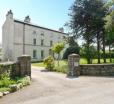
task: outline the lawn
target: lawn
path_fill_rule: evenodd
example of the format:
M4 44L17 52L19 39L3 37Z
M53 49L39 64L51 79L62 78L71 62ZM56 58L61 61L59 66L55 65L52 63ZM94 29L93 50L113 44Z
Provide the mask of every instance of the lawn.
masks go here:
M46 66L42 63L44 62L40 62L38 63L32 63L32 66L44 67ZM87 64L87 60L83 58L81 58L79 63L82 64ZM67 61L61 60L60 61L60 66L64 66L67 65ZM93 64L97 64L97 59L94 59L92 60ZM105 60L108 62L106 63L110 63L110 60L109 59ZM57 66L57 61L55 61L55 66ZM103 63L103 59L101 59L101 63ZM114 59L112 61L114 64Z
M66 73L66 72L68 68L68 66L67 61L63 60L60 60L59 63L59 67L58 65L58 61L55 61L55 66L53 70L54 71L59 72ZM42 63L44 62L41 62L37 63L32 63L32 66L40 67L44 67L46 66Z
M55 66L53 70L54 71L59 72L66 73L68 68L68 61L64 60L60 60L59 63L60 63L58 67L58 63L59 62L55 61ZM46 66L42 63L44 62L41 62L37 63L32 63L32 66L40 67L44 67ZM87 60L83 58L81 58L79 63L82 64L87 64ZM93 64L97 64L97 59L94 59L92 60ZM110 60L109 59L105 60L108 62L106 63L110 63ZM103 59L101 59L101 63L103 63ZM114 58L112 61L114 62Z
M44 63L43 62L40 62L36 63L32 63L32 66L35 66L38 67L36 66L41 67L45 67Z
M87 60L83 58L80 59L80 64L87 64ZM98 60L97 59L93 59L92 62L93 64L97 64ZM109 63L110 63L110 59L106 59L106 62ZM101 61L101 64L105 62L104 61L103 59L99 60ZM113 64L114 63L114 59L112 59Z

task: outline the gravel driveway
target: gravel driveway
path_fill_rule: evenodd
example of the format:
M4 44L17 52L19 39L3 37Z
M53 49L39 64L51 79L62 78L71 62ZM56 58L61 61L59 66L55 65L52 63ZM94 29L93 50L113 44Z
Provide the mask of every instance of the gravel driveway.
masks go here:
M88 77L82 76L78 78L67 78L65 74L50 72L45 71L43 68L34 68L36 67L32 68L32 83L31 85L24 88L19 91L16 92L8 95L0 99L0 104L114 104L114 78L104 77Z

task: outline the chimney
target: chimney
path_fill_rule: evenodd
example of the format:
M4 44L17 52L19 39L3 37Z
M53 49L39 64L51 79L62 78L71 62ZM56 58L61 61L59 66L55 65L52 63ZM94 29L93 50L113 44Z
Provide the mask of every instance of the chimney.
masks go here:
M11 19L13 19L13 15L12 10L9 10L7 13L6 18Z
M64 28L62 27L63 28L59 28L59 31L63 33L64 33Z
M31 20L29 16L26 16L24 22L29 23L30 23L30 19Z

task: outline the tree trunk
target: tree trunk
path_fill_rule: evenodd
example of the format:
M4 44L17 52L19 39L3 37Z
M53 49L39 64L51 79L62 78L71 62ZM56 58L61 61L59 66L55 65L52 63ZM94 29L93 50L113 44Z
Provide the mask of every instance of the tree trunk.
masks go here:
M106 59L105 48L105 35L103 31L103 55L104 63L106 63Z
M60 54L58 54L58 67L59 65L59 60Z
M90 56L90 45L89 41L89 37L88 35L87 44L87 48L88 52L87 55L88 53L87 58L87 63L90 64L91 63Z
M97 59L98 57L98 64L100 64L100 43L99 34L97 34L97 50L98 54Z
M111 51L111 46L109 44L109 49L110 59L110 63L112 63Z

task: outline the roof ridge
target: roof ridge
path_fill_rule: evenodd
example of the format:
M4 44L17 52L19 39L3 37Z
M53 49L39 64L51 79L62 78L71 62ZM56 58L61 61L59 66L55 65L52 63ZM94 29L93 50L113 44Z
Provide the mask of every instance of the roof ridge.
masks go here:
M34 23L29 23L22 21L24 20L14 19L14 22L18 22L29 25L41 28L45 29L56 32L64 34L68 34L64 32L61 32L58 30L51 29L43 26L40 26Z

